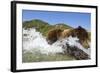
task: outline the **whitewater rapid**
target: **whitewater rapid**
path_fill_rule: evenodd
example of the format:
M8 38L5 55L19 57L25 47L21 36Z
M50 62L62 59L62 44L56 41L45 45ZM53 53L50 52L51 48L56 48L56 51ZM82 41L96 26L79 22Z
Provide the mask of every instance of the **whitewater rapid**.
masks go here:
M23 50L29 51L33 53L35 53L39 52L43 54L52 54L50 53L54 54L59 53L64 53L64 48L62 48L62 45L66 45L67 42L70 46L76 46L82 50L89 55L90 55L90 49L86 49L77 41L80 40L76 37L71 37L71 36L68 38L67 38L60 40L56 41L54 44L50 45L48 43L46 40L47 39L43 36L42 35L39 31L38 33L35 28L32 28L28 29L23 29Z
M38 52L42 52L40 53L45 54L54 53L52 54L57 53L62 53L63 51L61 46L58 46L58 43L54 43L53 45L49 45L47 42L45 37L43 37L41 33L36 31L35 29L29 29L27 30L23 29L23 49L28 51L35 52L33 53ZM25 35L26 35L26 36L25 37Z

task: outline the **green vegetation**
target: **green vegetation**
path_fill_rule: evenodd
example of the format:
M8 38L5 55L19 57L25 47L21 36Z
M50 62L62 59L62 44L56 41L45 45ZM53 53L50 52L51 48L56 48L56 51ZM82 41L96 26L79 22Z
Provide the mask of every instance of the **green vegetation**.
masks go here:
M45 37L48 31L49 30L55 28L61 28L62 29L73 28L63 23L55 24L56 25L51 25L48 23L38 19L34 19L36 20L27 21L23 22L23 28L27 29L28 28L36 28L36 30L40 32L41 32Z
M63 23L57 23L59 24L55 24L54 27L64 29L73 28L68 25Z

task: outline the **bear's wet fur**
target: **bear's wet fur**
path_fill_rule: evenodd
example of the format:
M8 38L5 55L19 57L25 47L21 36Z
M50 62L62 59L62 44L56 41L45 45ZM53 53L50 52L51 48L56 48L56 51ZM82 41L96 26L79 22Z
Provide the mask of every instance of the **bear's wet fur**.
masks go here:
M58 29L52 29L48 31L47 38L47 42L50 44L52 44L57 41L63 31L64 30Z
M47 35L47 40L49 44L52 44L58 40L61 39L71 36L74 37L78 37L79 39L80 44L85 48L89 48L90 47L89 44L89 38L88 33L85 29L80 26L76 27L78 28L64 29L66 30L58 29L53 29L49 30L48 34Z

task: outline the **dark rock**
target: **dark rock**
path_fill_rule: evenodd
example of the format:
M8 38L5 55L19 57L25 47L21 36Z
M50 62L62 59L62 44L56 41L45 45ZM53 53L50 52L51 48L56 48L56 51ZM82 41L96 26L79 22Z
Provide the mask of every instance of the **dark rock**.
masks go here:
M66 47L62 47L65 49L64 52L66 54L68 54L75 57L77 60L84 60L89 59L89 55L82 50L75 46L73 46L73 47L68 45L69 44L65 44L68 46L65 48Z

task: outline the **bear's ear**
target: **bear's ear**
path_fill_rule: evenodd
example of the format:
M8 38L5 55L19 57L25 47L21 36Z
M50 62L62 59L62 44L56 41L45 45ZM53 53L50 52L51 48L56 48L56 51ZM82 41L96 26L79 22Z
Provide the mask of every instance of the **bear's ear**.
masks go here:
M82 29L82 27L80 26L78 26L78 29Z
M86 32L85 28L84 28L80 26L77 27L79 28L75 28L82 31L85 31Z

